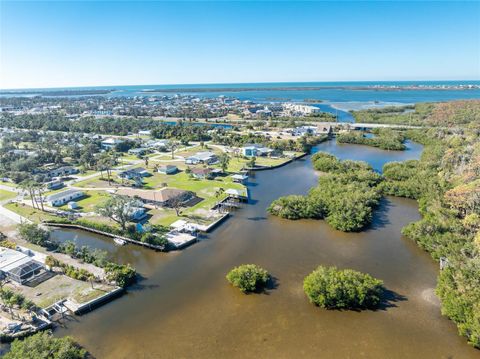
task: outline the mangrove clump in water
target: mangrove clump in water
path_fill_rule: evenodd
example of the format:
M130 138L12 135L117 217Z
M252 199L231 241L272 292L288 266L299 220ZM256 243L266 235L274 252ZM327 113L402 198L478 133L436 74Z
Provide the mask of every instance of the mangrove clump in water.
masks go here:
M292 219L308 218L319 219L324 219L334 228L346 232L359 231L371 222L373 209L378 205L381 195L378 186L381 180L381 176L373 170L371 166L364 162L347 160L341 161L334 156L320 151L311 157L315 170L323 172L319 179L318 186L312 189L307 196L292 196L282 197L272 202L268 209L269 213L283 218Z
M236 267L229 272L226 277L229 282L234 286L239 288L243 293L250 292L254 292L263 289L267 283L270 277L268 272L264 269L254 264L247 264Z
M369 275L354 270L348 269L340 270L335 267L328 267L320 266L305 278L303 286L306 294L311 302L318 306L328 309L343 309L374 308L379 304L383 288L383 282Z

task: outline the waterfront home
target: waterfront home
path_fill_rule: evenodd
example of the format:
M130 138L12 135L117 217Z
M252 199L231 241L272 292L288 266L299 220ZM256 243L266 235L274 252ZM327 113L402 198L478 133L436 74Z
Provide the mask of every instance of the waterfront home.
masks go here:
M141 167L138 168L135 168L126 170L119 173L118 176L123 179L131 180L132 179L150 176L152 175L145 169Z
M64 191L53 194L46 197L46 201L49 206L61 206L71 201L73 201L84 196L84 192L77 190L73 189L69 189Z
M109 150L115 148L116 145L121 144L124 142L122 139L114 138L110 137L101 141L101 147L106 150Z
M123 195L127 196L141 200L144 204L150 204L165 207L171 207L175 203L179 202L183 205L196 197L194 192L190 191L182 190L174 188L161 188L163 189L152 191L154 190L128 189L121 189L117 191L117 195Z
M248 176L243 174L235 174L231 176L233 182L239 183L243 183L242 184L246 182L248 178Z
M317 127L315 126L301 126L299 127L293 128L291 132L293 136L315 135L317 134Z
M43 264L35 260L26 254L16 250L0 247L0 278L3 279L7 278L19 284L23 284L45 273L45 268Z
M140 221L146 218L147 217L146 210L145 208L141 207L132 207L129 214L131 220L134 221Z
M192 168L191 171L191 173L194 178L201 179L209 179L213 178L213 170L210 168Z
M173 165L166 165L158 167L158 173L167 174L174 174L178 172L178 170L177 166Z
M140 130L138 133L138 135L143 136L149 136L151 135L151 131L149 130Z
M251 145L247 145L243 147L242 147L240 151L243 156L248 157L252 157L269 156L275 151L262 145L254 144Z
M217 163L218 159L215 153L207 151L205 152L197 152L196 154L186 158L185 163L188 164L194 164L192 165L199 164L212 164Z
M283 106L284 114L289 115L297 116L302 115L308 115L321 112L321 109L317 107L309 105L296 103L284 103Z
M225 191L225 195L226 194L230 197L239 199L244 200L248 199L247 198L247 196L245 196L244 191L238 189L234 189L230 188Z
M316 130L316 134L324 134L331 135L332 133L332 127L329 125L319 125Z

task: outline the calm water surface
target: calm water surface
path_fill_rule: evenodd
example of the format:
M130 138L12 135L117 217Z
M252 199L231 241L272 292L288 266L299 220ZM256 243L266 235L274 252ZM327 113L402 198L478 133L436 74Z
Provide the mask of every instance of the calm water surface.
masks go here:
M308 157L276 170L257 173L249 185L253 202L239 211L206 239L181 252L171 253L157 253L134 246L116 247L108 240L81 232L56 231L57 238L75 238L76 242L106 249L119 261L132 263L145 278L121 298L69 323L67 327L56 331L56 335L72 335L98 358L442 358L479 358L479 352L468 346L463 338L458 336L455 325L441 315L438 301L433 294L439 267L428 255L399 233L401 228L408 223L419 219L416 202L390 197L382 201L370 229L360 233L343 233L332 229L322 221L288 221L266 215L265 208L280 195L306 193L318 180ZM376 311L329 311L317 308L309 303L302 290L302 279L320 264L365 271L383 280L390 291L388 303ZM224 276L232 267L243 263L256 263L268 269L277 280L276 287L257 295L244 295L227 284ZM411 143L411 150L401 154L355 145L336 146L334 142L320 144L319 149L330 151L343 158L367 159L379 170L385 161L418 158L421 148Z

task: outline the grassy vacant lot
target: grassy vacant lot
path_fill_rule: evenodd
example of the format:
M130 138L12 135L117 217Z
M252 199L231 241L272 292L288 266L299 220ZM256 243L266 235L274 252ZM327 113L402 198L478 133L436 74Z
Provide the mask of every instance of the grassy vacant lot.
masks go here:
M92 212L95 210L95 206L102 203L106 201L109 196L109 194L101 190L97 191L92 190L90 191L85 191L85 196L75 201L79 206L78 211L85 212ZM69 210L67 205L62 206L58 209L65 210Z
M109 187L107 176L105 173L103 177L97 176L86 180L80 181L74 184L75 187L88 188L100 188ZM121 179L119 178L118 177L116 173L112 172L111 181L114 184L121 185Z
M102 284L94 283L94 289L92 289L90 282L79 281L64 275L56 275L33 288L26 286L16 286L15 290L22 292L27 298L31 300L40 307L44 308L49 306L62 299L69 299L79 304L81 304L105 294L113 289L113 287Z
M14 192L9 191L0 189L0 201L3 201L15 198L17 194Z
M11 203L4 205L4 207L22 216L35 222L40 222L43 220L51 220L57 217L50 214L43 212L32 207L28 205L15 203Z

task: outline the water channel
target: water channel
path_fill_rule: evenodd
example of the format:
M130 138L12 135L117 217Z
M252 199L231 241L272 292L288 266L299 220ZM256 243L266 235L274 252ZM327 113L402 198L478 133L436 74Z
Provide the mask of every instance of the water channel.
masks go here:
M144 278L122 297L71 322L67 326L56 330L55 335L71 335L98 358L379 358L477 358L480 354L458 335L455 325L440 314L440 306L434 295L438 266L428 255L400 233L402 226L419 219L416 201L387 197L376 211L371 227L360 233L343 233L332 229L325 222L312 220L290 221L266 215L265 208L277 197L288 194L303 194L316 184L317 176L311 167L310 157L275 170L258 172L249 185L252 203L241 209L205 239L180 252L158 253L135 246L115 247L109 239L78 231L57 230L53 235L59 239L75 239L78 245L86 244L108 250L116 260L133 264ZM382 279L389 291L389 301L376 311L329 311L318 308L309 303L302 289L303 278L320 264L360 270ZM331 141L319 145L316 150L328 151L342 158L367 160L379 171L385 162L419 158L422 146L408 142L409 151L391 152L358 145L339 145ZM276 279L275 285L264 294L244 295L226 283L225 275L232 267L243 263L255 263L267 269Z

